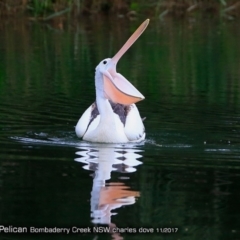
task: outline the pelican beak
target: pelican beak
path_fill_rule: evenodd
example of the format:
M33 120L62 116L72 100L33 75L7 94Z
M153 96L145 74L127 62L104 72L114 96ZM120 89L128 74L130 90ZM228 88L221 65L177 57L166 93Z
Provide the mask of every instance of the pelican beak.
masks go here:
M103 72L104 84L104 89L106 97L107 98L114 102L122 104L129 105L133 103L135 103L144 99L144 97L126 78L120 74L116 72L116 66L118 62L123 55L140 36L144 31L148 25L149 23L149 19L146 19L131 36L123 46L111 60L108 64L106 71Z

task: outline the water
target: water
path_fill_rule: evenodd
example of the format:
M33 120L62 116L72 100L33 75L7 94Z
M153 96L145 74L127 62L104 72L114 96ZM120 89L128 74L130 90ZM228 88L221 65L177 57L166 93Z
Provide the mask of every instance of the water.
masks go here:
M32 239L39 237L46 239L54 237L62 239L70 236L66 234L41 235L29 233L31 226L35 227L84 228L91 227L92 233L73 233L71 238L100 239L164 239L240 239L239 226L240 146L240 86L239 82L240 42L239 24L235 22L226 22L216 19L151 22L147 30L122 59L117 70L130 80L147 98L137 105L142 117L146 117L145 124L147 134L146 141L140 144L93 144L81 141L75 136L74 127L83 111L94 101L94 69L101 59L113 56L141 21L131 22L121 19L117 22L110 19L86 19L78 23L63 25L56 23L52 25L27 22L8 22L0 24L0 162L0 188L1 224L5 226L24 226L29 227L27 235L13 234L1 234L1 239L17 239L21 237ZM123 233L107 234L93 233L93 226L118 227ZM142 234L126 233L126 227L138 230L144 226L149 232L153 227L154 233ZM166 229L172 233L161 233Z

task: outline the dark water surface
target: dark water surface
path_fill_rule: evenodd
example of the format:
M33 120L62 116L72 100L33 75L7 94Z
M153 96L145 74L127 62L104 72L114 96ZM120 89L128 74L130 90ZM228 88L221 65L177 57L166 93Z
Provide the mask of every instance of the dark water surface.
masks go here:
M121 60L117 69L145 95L146 99L138 104L141 115L147 117L145 124L147 134L146 141L137 145L130 144L120 145L94 144L80 141L75 135L74 127L84 110L93 102L95 97L94 72L96 65L103 59L115 54L141 21L130 22L122 19L115 21L99 19L89 20L63 26L42 25L34 23L8 22L0 25L0 202L0 225L70 228L74 227L115 226L126 232L126 228L135 228L138 232L140 227L153 228L154 233L144 234L125 233L117 234L105 234L95 233L66 235L62 234L45 235L33 234L0 234L1 239L69 238L102 239L182 239L240 239L240 55L240 25L235 22L223 22L219 20L207 19L200 22L192 20L157 22L152 22L147 30ZM178 229L177 233L160 233L166 227L169 232Z

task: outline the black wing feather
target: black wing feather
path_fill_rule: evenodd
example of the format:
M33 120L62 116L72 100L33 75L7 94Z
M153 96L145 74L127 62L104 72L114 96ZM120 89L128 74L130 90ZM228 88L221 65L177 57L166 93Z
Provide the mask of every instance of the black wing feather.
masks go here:
M125 105L117 103L115 103L109 100L109 102L111 106L114 113L118 115L120 119L124 126L125 126L126 120L127 115L130 110L130 105ZM99 112L96 101L92 104L92 109L91 116L87 129L95 118L99 115Z

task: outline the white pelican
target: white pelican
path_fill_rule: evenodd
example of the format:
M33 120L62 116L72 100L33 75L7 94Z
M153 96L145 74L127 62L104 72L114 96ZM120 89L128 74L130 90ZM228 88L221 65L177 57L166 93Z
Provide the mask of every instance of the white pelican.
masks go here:
M117 63L122 56L131 46L145 30L149 22L149 18L143 22L113 58L107 58L101 61L96 68L95 75L96 101L85 111L79 120L75 128L77 136L91 142L112 143L116 143L139 142L145 139L145 130L142 119L136 106L135 103L144 99L144 96L122 75L116 72L116 67Z

